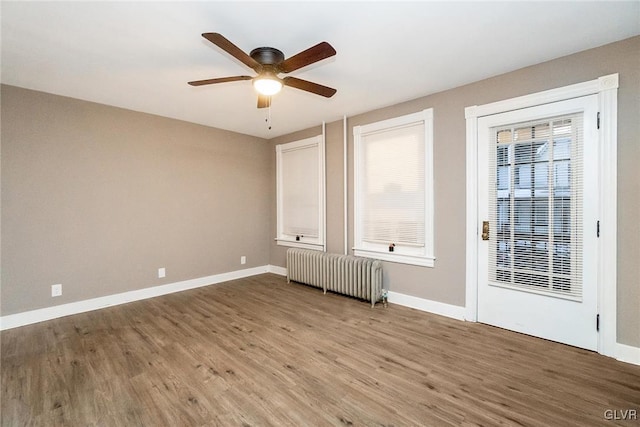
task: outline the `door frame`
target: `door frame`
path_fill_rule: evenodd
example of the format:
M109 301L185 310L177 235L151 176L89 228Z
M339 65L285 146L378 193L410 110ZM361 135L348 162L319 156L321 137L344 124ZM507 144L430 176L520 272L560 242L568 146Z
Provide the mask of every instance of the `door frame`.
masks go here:
M486 116L555 102L588 95L598 94L599 127L598 134L598 157L600 191L598 195L600 232L598 254L597 300L599 317L598 353L612 357L616 357L617 331L617 204L617 107L618 73L593 80L483 105L465 107L466 127L466 288L465 320L477 322L478 282L478 248L481 226L478 212L478 118Z

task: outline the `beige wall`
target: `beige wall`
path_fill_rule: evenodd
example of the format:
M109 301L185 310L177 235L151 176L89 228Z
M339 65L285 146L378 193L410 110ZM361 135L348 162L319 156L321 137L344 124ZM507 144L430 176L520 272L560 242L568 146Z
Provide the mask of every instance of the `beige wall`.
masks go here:
M320 126L268 141L187 123L13 87L2 86L1 180L2 184L2 283L0 308L3 315L266 264L285 266L285 248L275 245L275 145L319 134ZM434 107L435 246L436 266L430 269L385 262L384 284L392 291L459 306L465 304L465 129L464 108L589 80L611 73L620 73L618 121L618 342L640 347L640 175L640 36L390 107L348 118L349 248L353 247L353 127ZM327 123L327 244L329 252L343 252L343 121ZM50 284L63 283L63 297L51 299ZM159 266L168 268L166 279L156 279ZM246 267L239 264L241 254L249 257Z
M1 172L2 176L2 267L1 312L3 316L30 310L267 264L271 234L269 227L270 200L269 145L265 140L170 119L8 86L2 86ZM51 299L50 285L63 283L63 296ZM158 279L156 270L161 267L168 269L166 278ZM242 255L247 256L247 265L239 264Z
M640 157L640 36L619 42L554 60L471 84L382 109L348 118L349 158L348 186L349 232L349 248L353 247L353 127L418 111L427 108L434 107L435 244L436 263L434 269L384 262L384 285L392 291L458 306L465 305L465 120L464 107L479 105L594 79L607 74L619 73L618 136L618 342L640 347L640 231L640 169L637 165ZM331 251L342 252L343 227L342 170L342 121L327 124L327 153L328 247ZM271 264L285 266L285 260L283 248L272 245ZM271 140L272 150L275 144L293 141L307 134L305 131ZM271 231L275 237L275 204L273 204ZM271 181L274 181L274 157L272 153Z

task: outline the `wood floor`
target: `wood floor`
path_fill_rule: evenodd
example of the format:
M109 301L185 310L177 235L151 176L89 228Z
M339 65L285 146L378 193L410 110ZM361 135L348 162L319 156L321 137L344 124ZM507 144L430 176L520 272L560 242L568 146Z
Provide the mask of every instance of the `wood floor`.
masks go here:
M613 418L621 418L622 410L636 409L640 417L640 368L590 352L479 324L462 322L393 305L371 307L366 303L296 284L287 284L283 277L267 274L64 318L1 332L1 426L341 426L540 425L563 426L639 425L640 421L606 420L605 411Z

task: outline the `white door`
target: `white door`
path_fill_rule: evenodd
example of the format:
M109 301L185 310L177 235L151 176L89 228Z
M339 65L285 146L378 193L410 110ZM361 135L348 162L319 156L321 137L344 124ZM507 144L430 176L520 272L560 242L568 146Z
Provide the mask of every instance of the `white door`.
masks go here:
M598 179L597 96L593 95L484 117L478 119L478 177L480 234L485 229L487 236L478 236L478 321L535 336L597 351L597 245Z

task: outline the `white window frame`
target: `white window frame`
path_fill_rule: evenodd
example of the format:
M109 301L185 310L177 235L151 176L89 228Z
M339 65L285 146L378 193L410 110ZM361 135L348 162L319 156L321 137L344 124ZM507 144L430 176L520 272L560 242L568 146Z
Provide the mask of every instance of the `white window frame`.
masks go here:
M276 175L277 183L276 187L277 207L277 237L275 238L277 245L322 251L326 251L325 214L326 197L325 190L325 142L324 135L317 136L289 143L276 145ZM282 154L288 151L297 149L313 147L314 145L318 151L318 218L318 237L288 235L284 231L284 227L283 214L284 210L283 189L283 177L282 170L283 158Z
M434 200L433 177L433 108L391 119L354 127L354 232L354 255L359 256L378 259L392 262L429 267L433 267L435 262L434 249ZM363 184L363 177L359 166L363 152L363 136L373 133L418 123L424 124L424 160L425 170L424 177L425 181L424 246L420 247L413 247L396 245L391 253L388 244L376 244L363 241L363 203L360 193L360 189Z

